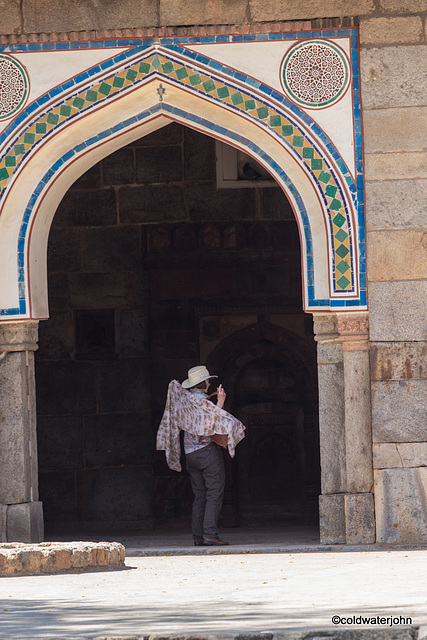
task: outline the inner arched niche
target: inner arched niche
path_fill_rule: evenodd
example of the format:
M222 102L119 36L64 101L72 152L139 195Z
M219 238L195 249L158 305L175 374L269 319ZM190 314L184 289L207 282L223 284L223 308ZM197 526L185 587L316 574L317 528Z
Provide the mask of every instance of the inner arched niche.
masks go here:
M183 381L194 362L207 361L210 352L232 332L264 321L282 324L312 351L313 343L310 317L302 312L301 260L298 231L291 207L280 188L249 183L243 188L218 189L216 177L215 140L175 122L121 148L97 163L68 190L57 210L50 234L48 260L50 320L40 323L40 347L37 357L38 419L41 498L44 502L47 530L95 529L105 531L119 528L144 529L178 518L185 522L191 506L191 491L186 475L168 471L163 454L154 452L154 437L163 409L168 383L173 377ZM230 387L230 408L233 412L233 394Z

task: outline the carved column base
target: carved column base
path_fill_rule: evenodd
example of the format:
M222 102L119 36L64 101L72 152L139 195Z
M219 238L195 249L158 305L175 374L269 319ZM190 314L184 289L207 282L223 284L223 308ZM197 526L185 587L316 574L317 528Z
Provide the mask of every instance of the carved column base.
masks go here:
M347 494L341 494L323 495L319 497L320 533L320 540L322 544L371 544L375 542L375 526L374 499L373 493Z
M2 542L12 542L35 543L42 542L44 537L43 511L41 501L7 505L0 505L0 533Z

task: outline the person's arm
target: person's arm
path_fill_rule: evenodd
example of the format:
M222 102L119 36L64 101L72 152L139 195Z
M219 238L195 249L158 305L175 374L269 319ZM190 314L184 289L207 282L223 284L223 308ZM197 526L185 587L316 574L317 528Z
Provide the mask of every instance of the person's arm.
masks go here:
M228 442L228 434L214 434L213 437L214 442L220 446L226 449ZM226 394L221 384L220 384L217 390L217 407L222 409L224 405L226 397Z
M221 383L217 389L217 406L222 409L224 405L226 397L226 394L222 386L222 384Z

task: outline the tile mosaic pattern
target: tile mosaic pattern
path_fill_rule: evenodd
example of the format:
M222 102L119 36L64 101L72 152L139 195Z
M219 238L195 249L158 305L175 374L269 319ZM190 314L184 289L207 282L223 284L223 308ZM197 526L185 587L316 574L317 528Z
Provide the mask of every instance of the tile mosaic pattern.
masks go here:
M346 299L346 295L355 291L355 270L350 211L335 171L303 129L278 107L252 92L250 85L256 84L258 89L263 86L252 79L244 89L199 68L194 68L186 62L163 53L152 53L87 88L76 92L70 97L46 111L25 130L21 132L0 163L0 191L4 189L14 170L30 150L59 126L88 109L96 107L109 98L156 74L168 80L184 86L224 105L263 126L267 126L294 154L317 181L323 201L328 208L331 249L333 261L333 290L343 296L330 301L315 301L312 280L312 255L307 244L307 258L310 301L311 305L354 306L366 304L366 300ZM337 163L355 201L361 185L354 185L344 164ZM53 167L34 192L34 203L54 172ZM161 83L157 89L159 101L164 101L165 89ZM66 155L70 157L92 143L88 140L80 149L72 150ZM198 58L205 57L186 51L187 57ZM233 72L239 82L245 79L243 75ZM21 239L25 237L26 223L24 219ZM169 110L168 104L158 104L159 108ZM22 252L19 269L23 269L23 256ZM112 133L104 132L101 137L108 137ZM211 66L223 66L211 61ZM27 212L29 218L31 206L30 202ZM211 129L219 128L209 123ZM268 94L276 93L269 88ZM61 163L68 159L65 155ZM310 228L304 224L306 232Z

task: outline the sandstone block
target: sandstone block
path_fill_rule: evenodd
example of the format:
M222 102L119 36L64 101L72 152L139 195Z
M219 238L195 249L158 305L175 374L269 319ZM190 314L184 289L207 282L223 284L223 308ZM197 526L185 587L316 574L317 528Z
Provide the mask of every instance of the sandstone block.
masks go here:
M390 342L377 342L370 345L371 381L405 380L418 379L425 379L427 375L427 342L402 342L398 343Z
M82 230L82 237L83 261L85 270L95 272L120 271L138 267L141 261L141 242L139 228L135 226L116 226L100 229L86 229Z
M372 493L362 493L358 494L345 494L345 501L346 525L346 544L371 544L375 542L375 525L374 502L374 497Z
M115 2L108 2L108 11L105 3L89 2L82 0L61 0L60 2L48 0L24 0L23 5L24 30L26 33L43 32L74 31L128 28L150 26L156 26L158 22L157 4L156 0L146 0L136 3L132 0L123 0L119 3Z
M12 543L0 544L0 575L28 574L53 573L78 570L88 570L124 567L125 558L125 547L117 542L103 542L97 543L81 542L57 543L47 542L38 544L28 544Z
M20 33L21 29L20 4L20 0L0 0L0 5L1 25L0 29L2 35L16 34Z
M427 279L427 232L420 230L382 230L380 231L369 231L367 235L367 261L368 277L370 282L384 281L422 280Z
M28 416L28 409L26 405L27 390L26 369L26 352L19 351L6 354L0 364L0 396L2 400L0 412L0 503L5 504L25 503L30 501L31 497L30 440L30 432Z
M374 468L379 469L402 468L406 468L427 467L427 442L415 442L413 443L378 443L373 445L373 456Z
M426 384L424 380L408 381L372 382L372 426L373 442L427 442Z
M322 493L336 493L346 490L345 445L345 422L343 376L343 365L318 365L319 393L319 417L321 472L321 479Z
M417 469L387 469L375 471L375 507L377 522L377 542L383 543L416 544L427 542L427 505L426 501L427 483L427 468L419 468Z
M170 220L177 221L186 217L186 210L184 198L181 187L176 185L148 185L136 187L125 187L119 190L119 213L121 222L129 223L164 222Z
M326 0L324 3L319 0L309 0L305 2L299 1L290 4L287 0L251 0L249 2L252 19L257 22L276 20L292 20L316 18L320 16L325 17L330 17L353 16L371 14L374 10L374 2L371 0L345 0L339 3L333 0Z
M397 12L402 12L415 13L427 11L427 0L381 0L381 6L384 11Z
M422 281L409 281L405 282L377 282L369 283L368 288L370 303L370 340L375 341L400 341L404 342L411 341L424 341L427 334L427 283Z
M424 143L427 132L427 106L369 110L365 109L363 113L364 138L365 152L370 155L375 152L424 151Z
M246 0L219 0L215 2L211 2L208 0L202 0L196 3L189 3L185 0L160 0L160 23L162 26L175 25L183 25L224 24L244 23L246 20Z
M361 45L393 44L421 42L423 35L423 24L420 16L409 16L407 17L396 17L372 18L365 20L362 19L360 26L360 39Z
M71 307L83 309L110 309L127 307L129 303L128 298L128 292L126 274L121 272L115 272L111 273L72 273L68 274L68 284Z
M420 179L408 181L403 180L376 182L367 182L366 187L366 211L368 231L383 228L408 228L413 227L418 229L427 226L427 211L426 202L427 180Z
M361 51L361 68L362 90L364 109L387 107L417 106L424 103L427 89L427 78L424 72L427 62L427 47L411 46L402 45L398 47L388 47L381 49L366 49Z
M9 505L7 509L7 517L6 532L8 541L25 542L39 542L43 540L44 530L42 502L29 502L22 504L17 504Z
M404 153L395 153L365 154L365 177L367 181L390 180L398 180L403 179L408 180L427 179L427 152Z
M320 540L322 544L345 544L346 540L345 505L344 494L337 494L333 495L321 495L319 498L319 516Z

